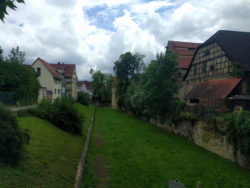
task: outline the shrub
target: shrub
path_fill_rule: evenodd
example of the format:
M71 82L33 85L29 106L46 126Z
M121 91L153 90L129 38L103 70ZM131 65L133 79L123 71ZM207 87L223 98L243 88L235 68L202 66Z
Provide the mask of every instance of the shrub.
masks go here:
M41 118L49 121L56 126L70 133L82 135L82 128L84 120L84 119L83 115L78 112L75 107L73 99L69 98L64 98L62 99L58 99L53 103L52 103L48 101L42 101L35 110L32 111L33 114Z
M82 128L84 119L82 115L77 111L72 100L66 98L61 100L56 100L54 104L53 103L54 109L53 107L54 110L52 118L52 123L56 125L58 127L68 132L81 135L82 131Z
M49 121L52 121L53 113L54 113L54 109L53 105L50 101L44 100L37 106L37 108L33 110L33 115L34 115L43 119L45 119Z
M3 104L0 104L0 160L6 163L13 164L17 164L19 161L23 153L25 148L25 144L29 144L29 135L25 129L25 131L21 129L18 125L18 123L14 114L9 110L5 108Z
M79 102L81 104L86 105L86 106L90 104L90 101L89 94L84 92L78 92L78 97L77 102Z
M228 128L227 131L229 139L232 142L236 152L238 149L244 154L250 154L250 113L246 111L243 111L242 113L238 115L234 115L233 113L227 114L229 115L225 116L225 120L228 124Z

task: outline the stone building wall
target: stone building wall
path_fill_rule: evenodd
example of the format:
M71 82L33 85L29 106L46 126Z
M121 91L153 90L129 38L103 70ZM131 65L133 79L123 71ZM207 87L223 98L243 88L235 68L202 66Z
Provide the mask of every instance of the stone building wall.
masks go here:
M163 124L158 121L154 120L150 120L151 123L156 126L164 130L180 135L184 137L188 140L204 148L209 151L213 152L222 157L231 161L236 162L241 166L247 169L250 169L250 156L245 156L238 151L234 152L233 146L230 144L226 136L219 134L212 130L212 126L207 123L203 121L198 121L192 124L192 122L186 120L182 120L177 126L166 124L168 123Z

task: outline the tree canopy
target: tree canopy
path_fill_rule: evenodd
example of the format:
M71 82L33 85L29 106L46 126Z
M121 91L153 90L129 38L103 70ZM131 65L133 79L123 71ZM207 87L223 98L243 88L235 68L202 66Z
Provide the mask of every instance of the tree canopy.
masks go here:
M111 101L111 90L114 77L113 78L112 74L107 74L103 73L100 71L99 70L95 71L92 68L91 70L92 78L93 96L99 99L101 103L110 103Z
M17 7L15 3L17 2L18 3L24 3L24 0L1 0L0 3L0 18L3 22L4 20L5 15L8 15L7 8L9 8L15 10L16 10Z
M142 69L144 65L143 58L145 57L143 54L137 53L132 54L131 52L126 52L125 54L121 54L119 58L120 59L115 62L114 61L114 66L113 68L115 72L116 76L118 80L116 85L116 89L118 106L121 107L125 107L125 94L130 84L131 80L138 81L139 79L139 74Z
M5 92L14 92L15 94L16 100L23 104L29 104L35 102L36 102L38 95L40 87L40 85L36 77L35 71L30 67L22 64L24 61L25 52L23 52L19 51L19 47L17 47L16 50L13 48L10 53L8 57L5 58L5 60L0 60L0 91ZM1 52L0 55L1 57Z

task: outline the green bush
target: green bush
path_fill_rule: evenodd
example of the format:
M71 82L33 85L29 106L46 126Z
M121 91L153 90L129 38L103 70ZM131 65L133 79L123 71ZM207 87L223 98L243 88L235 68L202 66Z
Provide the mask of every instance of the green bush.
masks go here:
M42 101L35 110L32 111L33 114L41 118L49 121L56 126L70 133L75 134L81 135L82 133L82 128L84 120L84 117L77 110L74 105L74 101L70 98L64 98L62 99L58 99L53 103L52 103L48 101Z
M9 110L5 108L3 104L0 104L0 160L6 163L13 164L15 164L14 165L18 163L23 153L25 148L25 144L29 144L29 135L25 129L25 131L21 129L18 125L18 123L14 114Z
M89 94L84 92L78 92L78 97L77 102L79 102L81 104L86 105L86 106L90 104L90 101Z
M242 113L238 115L234 115L233 113L230 113L225 116L225 121L226 121L228 125L227 132L229 139L233 144L236 152L238 149L244 154L250 154L250 113L246 111L243 111Z

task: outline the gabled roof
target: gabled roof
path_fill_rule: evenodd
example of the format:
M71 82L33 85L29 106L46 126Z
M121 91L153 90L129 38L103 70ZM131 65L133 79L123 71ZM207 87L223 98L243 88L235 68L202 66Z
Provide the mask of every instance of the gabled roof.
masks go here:
M88 90L92 90L92 82L90 81L84 81L85 85Z
M81 87L84 83L87 89L88 90L92 90L92 82L90 81L77 81L77 87Z
M201 43L182 42L178 41L169 41L168 44L167 48L170 48L173 53L177 54L178 58L178 67L183 69L187 69L189 66L191 62L193 56L195 52L195 50Z
M57 64L50 64L53 68L57 69L62 70L62 73L64 77L72 77L75 72L76 68L76 65L74 64L65 64L59 63Z
M40 60L40 62L44 65L54 78L61 80L61 77L59 75L53 68L49 63L42 59L43 58L38 57L33 64L38 60Z
M231 79L215 80L205 82L201 82L195 85L192 89L185 97L185 99L195 99L208 98L225 99L240 82L243 79L241 78L229 78Z
M241 68L246 71L250 71L250 32L231 31L225 30L219 30L212 36L210 38L197 48L196 53L198 49L204 46L212 43L215 42L224 50L231 61L239 63ZM188 70L184 78L185 79L189 71L190 70ZM192 64L191 62L189 69L190 69ZM194 58L196 54L195 52L194 56Z

